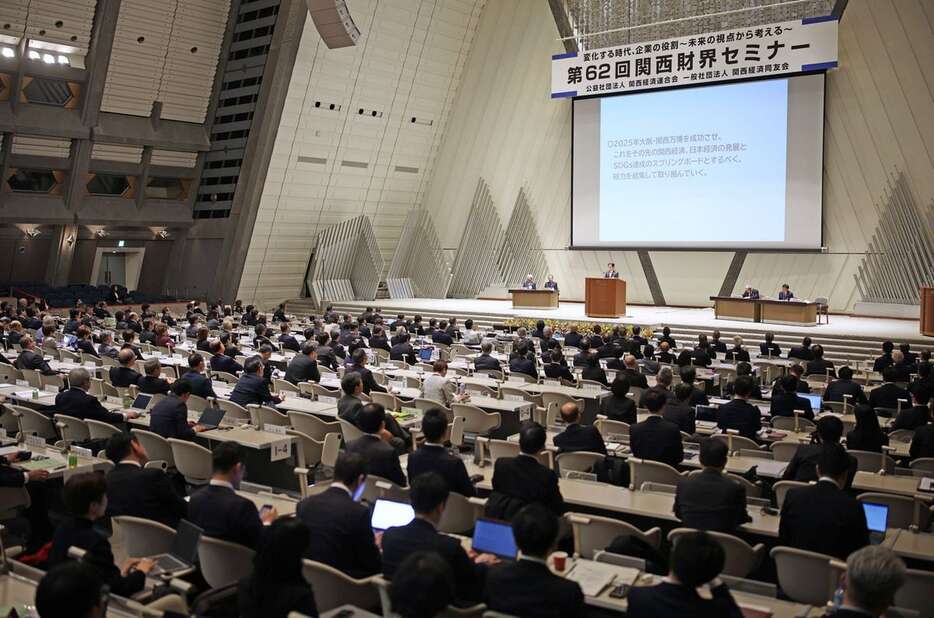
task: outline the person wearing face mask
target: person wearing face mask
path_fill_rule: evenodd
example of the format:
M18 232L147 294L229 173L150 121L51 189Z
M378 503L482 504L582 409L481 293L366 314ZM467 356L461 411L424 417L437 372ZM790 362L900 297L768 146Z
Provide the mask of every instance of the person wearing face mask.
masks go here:
M245 472L238 445L231 442L224 442L214 448L212 456L213 473L208 486L193 494L190 498L188 519L203 530L203 535L239 544L255 550L262 534L264 524L268 525L278 517L277 509L269 508L261 516L253 502L236 494Z

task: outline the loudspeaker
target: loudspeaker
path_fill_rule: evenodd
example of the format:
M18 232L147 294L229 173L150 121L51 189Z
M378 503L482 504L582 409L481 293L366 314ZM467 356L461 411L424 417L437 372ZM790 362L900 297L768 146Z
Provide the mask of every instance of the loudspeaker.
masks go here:
M351 16L344 0L305 0L307 8L318 31L328 48L332 49L353 46L357 43L360 33Z

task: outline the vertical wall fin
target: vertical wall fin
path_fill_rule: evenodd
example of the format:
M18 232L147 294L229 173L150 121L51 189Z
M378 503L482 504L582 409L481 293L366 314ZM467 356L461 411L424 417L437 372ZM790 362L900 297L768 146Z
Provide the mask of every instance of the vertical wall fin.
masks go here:
M380 276L384 265L370 219L365 215L349 219L329 227L318 235L307 282L307 286L314 301L318 303L337 300L371 300L375 298Z
M454 262L448 296L456 298L472 298L477 296L480 290L494 282L499 276L497 260L505 235L488 186L482 176L477 183L470 211Z
M497 263L502 280L508 287L519 286L528 274L532 274L540 285L546 277L548 266L541 248L541 242L527 194L524 188L520 188L506 229L505 240L500 251Z
M386 280L390 298L411 298L415 297L442 298L446 296L451 280L451 268L446 258L433 222L428 211L422 208L414 208L407 213L398 245L389 268Z

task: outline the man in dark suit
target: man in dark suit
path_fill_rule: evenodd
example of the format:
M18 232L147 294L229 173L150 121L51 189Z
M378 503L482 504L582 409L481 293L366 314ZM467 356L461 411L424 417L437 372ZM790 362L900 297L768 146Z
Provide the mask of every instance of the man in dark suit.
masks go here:
M843 447L837 444L824 445L818 463L819 480L816 484L790 490L786 495L781 511L779 534L779 544L828 555L843 560L853 552L869 544L869 536L865 515L861 504L843 490L848 473L850 462Z
M164 471L156 468L143 468L149 460L147 452L136 438L123 433L116 433L107 441L106 456L116 465L107 475L108 516L132 516L157 521L173 528L177 527L179 520L187 516L187 502L173 490L172 484Z
M661 462L673 466L680 464L683 459L683 449L681 433L677 425L663 418L662 414L667 401L663 393L648 390L648 395L645 399L644 403L649 412L649 417L642 421L630 426L630 446L632 450L632 455L637 458Z
M694 389L690 384L682 382L674 387L673 391L674 397L666 403L663 413L663 418L677 425L681 432L693 435L696 430L696 413L695 406L691 404L690 399Z
M718 428L725 431L732 429L737 430L741 436L755 440L758 432L761 428L761 414L758 407L749 403L748 400L753 390L754 382L750 376L738 376L733 384L734 397L731 401L719 407L717 413Z
M895 383L897 380L897 373L893 367L887 367L883 372L883 377L884 383L869 392L869 405L875 408L886 408L894 410L899 407L898 400L906 400L910 405L911 399L911 395L906 389L902 388Z
M15 367L20 370L27 369L39 371L43 375L55 375L55 371L51 369L41 353L37 352L35 342L32 337L27 334L21 337L19 342L22 350L17 357L14 363Z
M791 374L781 377L778 383L778 388L773 388L772 397L770 405L770 413L772 417L782 416L789 417L795 417L795 411L801 411L806 419L813 420L814 416L814 412L810 400L797 395L797 386L798 380Z
M301 349L298 341L291 333L291 328L289 323L283 321L280 325L280 334L277 341L283 350L291 350L297 352Z
M169 395L157 403L153 407L150 412L150 431L166 438L174 438L186 440L193 440L196 432L205 431L204 427L200 425L189 425L188 418L187 402L191 393L190 383L186 380L178 380L173 384Z
M521 428L519 437L520 453L517 457L497 459L494 465L494 471L492 479L492 491L485 509L486 516L505 521L510 521L522 507L532 503L542 504L556 515L564 514L565 506L559 487L557 473L538 462L537 455L544 449L546 438L545 428L534 422L525 422Z
M437 528L441 520L449 493L447 485L442 477L434 472L427 472L413 479L410 496L415 518L405 526L390 528L384 532L381 545L382 551L382 568L384 577L391 581L407 557L416 551L435 551L448 564L454 575L455 597L460 604L471 605L480 601L483 588L482 567L473 563L457 539L438 532ZM480 562L493 562L493 556L481 555Z
M244 370L232 392L229 398L231 402L236 403L244 407L251 404L270 405L278 404L281 400L278 396L272 396L264 379L264 364L259 356L254 356L247 359L244 364Z
M734 363L743 362L750 362L750 353L743 347L743 338L737 335L734 339L734 347L724 352L724 359Z
M798 359L805 362L810 361L814 359L814 355L811 349L812 341L810 337L804 337L800 346L794 346L789 350L788 357L790 359Z
M915 430L929 423L931 419L928 405L930 398L930 394L927 386L921 386L914 389L911 393L913 407L907 409L903 409L896 417L891 426L892 430L906 429L907 430Z
M746 284L746 285L742 294L742 298L751 299L760 299L760 294L759 289L753 288L750 284Z
M119 365L115 367L110 368L109 373L111 382L115 387L126 388L132 385L136 385L142 375L134 369L135 364L137 359L135 353L129 348L120 349L117 358Z
M815 375L824 376L829 374L832 377L836 376L836 373L833 362L824 359L824 351L821 345L813 345L811 351L814 358L806 363L805 368L805 375Z
M407 465L407 475L410 480L429 472L436 472L444 479L450 491L469 497L475 496L476 491L469 477L463 460L450 452L444 445L448 432L447 418L439 409L433 408L424 413L421 423L421 427L425 440L420 447L409 455Z
M814 444L803 444L799 446L783 473L782 479L803 482L810 482L818 480L819 476L817 468L824 445L839 445L844 429L843 423L839 418L832 416L824 416L816 422L815 440ZM844 488L849 488L858 468L858 463L855 457L848 455L849 462L848 473L845 481Z
M660 583L650 586L635 586L629 591L627 615L631 618L691 617L741 618L743 613L730 593L728 587L718 576L725 566L725 551L719 542L702 530L680 536L671 550L669 576ZM706 588L706 594L700 595L698 591L701 587Z
M499 360L491 355L493 350L493 345L491 341L486 341L480 344L481 353L474 358L474 370L491 370L502 371L502 366Z
M410 333L403 333L402 338L399 343L393 344L390 350L390 360L400 360L405 362L410 365L413 365L417 362L413 348L409 342L410 337Z
M701 441L699 458L703 469L678 482L674 505L674 513L683 523L685 527L733 534L739 526L751 520L747 511L745 486L723 474L728 456L728 446L724 441L713 438L706 438Z
M356 425L358 416L363 407L363 402L360 396L363 392L362 381L357 373L352 372L345 374L341 380L341 387L343 394L338 401L338 417Z
M453 338L446 331L448 323L444 319L439 323L439 328L432 333L432 342L437 343L444 344L449 346L453 344Z
M372 392L379 392L386 393L387 389L376 382L371 370L366 367L367 357L366 349L358 348L351 353L352 364L346 370L347 373L357 373L361 378L364 394L368 395Z
M316 358L316 346L314 342L309 341L305 341L302 345L299 353L295 355L289 363L285 373L284 379L289 382L296 385L300 383L308 381L318 383L321 379Z
M533 353L530 353L528 346L524 341L520 341L515 350L509 362L509 367L510 373L521 374L533 377L537 380L538 376L537 368Z
M704 405L705 406L709 405L709 401L705 391L695 386L697 378L695 367L688 366L680 368L679 373L682 383L692 386L688 402L690 406Z
M851 368L847 366L843 366L837 371L838 378L829 384L826 388L823 397L823 401L840 402L844 402L844 395L849 395L851 404L867 403L867 399L862 387L852 380L853 376L853 372Z
M536 290L537 286L535 281L533 275L529 274L523 282L521 286L523 289L532 290Z
M790 288L788 284L783 284L779 293L778 294L778 300L790 301L790 300L794 299L794 295Z
M205 364L205 360L199 353L192 353L188 359L189 368L186 373L182 374L181 379L187 381L191 387L191 393L204 398L213 397L217 397L213 389L213 384L211 378L204 374Z
M391 346L385 334L385 330L380 326L375 326L372 332L372 336L368 338L369 346L374 349L382 349L387 352L391 352Z
M370 513L367 507L354 501L352 496L365 481L365 465L361 455L344 451L339 455L334 468L334 479L329 488L321 493L304 499L297 505L296 516L309 528L310 540L305 553L306 558L329 565L353 577L366 577L381 572L380 550L376 545L370 522Z
M833 618L878 618L887 614L889 607L895 604L896 593L906 580L906 568L904 563L892 550L882 546L872 545L852 553L846 560L845 584L842 604L827 615Z
M489 610L511 615L538 618L552 617L579 618L586 615L583 593L576 582L551 573L545 560L556 546L559 530L558 518L553 511L540 504L534 503L521 509L512 520L513 535L521 555L516 562L505 562L490 569L485 586L485 602Z
M623 358L623 362L625 369L621 372L629 381L631 387L646 389L648 388L647 377L640 372L637 360L635 356L631 354L626 354Z
M161 364L158 358L152 358L144 361L144 367L145 375L141 376L137 381L137 385L141 393L150 394L167 394L170 386L168 381L161 378Z
M619 273L616 269L615 264L611 262L607 266L607 271L604 272L604 278L619 278Z
M910 444L909 455L911 460L919 458L934 458L934 424L929 423L916 430Z
M771 332L766 332L764 336L764 343L760 344L760 355L763 356L779 357L781 354L781 348L774 341L774 334Z
M895 348L893 342L889 341L885 341L882 345L882 355L875 359L873 367L873 371L879 373L883 373L885 369L895 364L892 357L892 353Z
M203 530L205 536L240 544L252 549L256 549L261 536L264 524L272 523L278 516L276 509L272 508L260 515L254 503L236 493L242 479L244 472L239 446L232 442L224 442L214 448L212 458L213 473L209 485L191 495L189 506L189 520Z
M81 366L70 371L68 378L70 388L57 394L55 401L55 412L74 417L82 420L87 419L113 424L122 423L126 420L136 418L140 415L136 411L111 412L104 408L99 400L87 392L90 387L90 373Z
M575 452L583 451L599 453L605 455L607 454L604 440L598 429L592 425L584 426L580 424L581 413L576 403L568 402L561 406L560 415L566 426L565 430L554 437L553 442L558 449L558 453Z
M578 332L578 327L575 323L569 326L569 331L565 334L564 341L564 345L567 346L579 348L582 336Z
M671 385L673 381L673 373L670 367L662 367L656 377L656 384L652 387L643 391L638 403L641 408L647 407L645 403L650 394L655 393L659 393L664 397L666 402L670 402L674 400L674 395L671 389Z
M225 372L235 376L240 372L243 371L243 367L231 357L226 354L227 350L222 341L218 339L211 342L209 347L212 357L210 361L211 369L216 372Z
M358 454L362 457L367 475L378 476L387 479L400 486L406 486L406 480L402 471L397 450L390 442L391 437L387 439L385 410L381 404L370 403L363 406L357 415L357 427L366 434L348 444L347 451Z

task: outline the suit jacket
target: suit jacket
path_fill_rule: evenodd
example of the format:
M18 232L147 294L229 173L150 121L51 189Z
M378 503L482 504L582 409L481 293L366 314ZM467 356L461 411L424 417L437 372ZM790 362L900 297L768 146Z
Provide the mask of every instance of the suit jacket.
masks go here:
M124 388L137 384L141 376L142 375L133 368L121 366L110 367L109 372L111 382L114 386Z
M619 278L619 273L616 271L607 271L603 274L605 278Z
M771 356L776 357L781 356L781 349L778 345L773 342L771 345L764 343L760 344L760 354L763 356L767 356L771 351Z
M160 522L175 529L180 519L187 517L188 503L177 494L164 471L157 469L146 469L131 463L119 463L107 475L108 514L112 517L125 515L139 517Z
M537 379L538 377L537 369L535 361L531 359L522 357L517 357L510 360L509 365L509 369L511 373L519 373L530 376Z
M897 399L904 399L911 403L911 396L909 392L893 383L885 383L869 392L868 402L874 408L884 408L897 409L898 405Z
M828 555L844 560L854 551L869 544L869 535L864 512L860 503L829 481L820 481L814 485L792 489L787 493L781 511L779 534L779 544Z
M363 406L363 401L354 396L344 394L338 401L338 417L356 425L357 416Z
M440 445L424 443L417 450L409 454L407 464L407 475L410 480L426 472L435 472L444 478L450 491L469 497L476 496L476 491L470 480L463 460Z
M574 383L575 379L570 370L566 365L562 365L558 363L548 363L544 365L544 373L545 377L553 379L564 379Z
M677 466L683 459L683 446L680 431L677 425L657 415L651 415L645 420L630 426L630 445L634 457L665 463L671 466Z
M0 456L0 487L13 488L23 488L26 484L26 476L22 470L12 467L5 456Z
M579 348L582 337L579 333L573 332L568 332L564 338L564 345L566 346L575 347Z
M45 361L42 354L31 350L22 350L19 354L14 364L17 369L28 369L37 370L43 375L54 375L56 372L51 369L47 361Z
M582 369L581 375L582 379L599 382L605 386L608 386L607 376L605 370L598 366L594 367L587 366Z
M707 350L700 348L695 348L691 354L691 358L693 359L695 365L706 367L712 364L712 359L715 358L715 351L711 349Z
M743 614L730 593L726 584L722 584L711 590L712 599L702 599L694 589L690 589L683 585L667 582L663 582L653 586L636 586L629 590L627 615L633 618L741 618Z
M206 375L193 370L189 370L180 377L185 380L192 386L192 394L205 398L217 396L213 389L213 383L210 377Z
M390 350L390 360L400 360L404 361L410 365L414 365L417 361L415 356L413 347L408 342L393 344Z
M96 358L100 357L97 351L94 347L91 341L86 339L81 339L76 342L76 347L79 352L83 352Z
M238 606L241 618L286 618L292 612L298 612L303 615L317 618L318 614L315 598L312 588L298 572L294 581L276 581L261 591L257 591L253 574L240 581L238 588Z
M750 362L750 355L748 351L744 349L739 349L735 348L730 349L725 352L725 360L731 360L736 363L741 362Z
M438 343L449 345L453 345L453 339L450 335L443 331L439 330L435 330L432 334L431 338L433 342Z
M723 429L737 429L740 435L755 440L757 432L761 429L761 414L759 408L741 399L733 399L729 402L718 407L717 416L718 428Z
M558 447L558 453L584 451L600 453L606 455L607 452L604 440L598 429L591 425L584 426L577 423L569 424L563 432L555 436L553 440L556 447Z
M783 291L779 291L778 296L778 300L791 300L795 297L794 296L793 292L789 290L787 293Z
M491 568L487 576L485 591L485 602L489 610L526 618L579 618L586 615L583 593L579 585L574 581L552 574L545 564L526 559L521 559L515 562L505 562Z
M242 374L230 395L229 399L233 402L245 407L250 404L268 404L274 401L273 397L263 377L253 374Z
M445 534L440 534L431 523L423 519L417 518L405 526L390 528L384 532L382 540L382 570L385 577L391 580L405 559L416 551L435 551L451 567L456 588L455 595L458 601L479 602L482 597L483 586L480 569L472 563L458 540Z
M934 425L927 424L916 430L911 442L909 453L911 459L915 459L925 457L934 457Z
M502 365L498 359L488 354L481 354L474 358L474 369L489 369L501 371L502 369Z
M125 420L123 414L107 411L97 398L76 387L61 392L56 395L55 404L55 412L81 419L90 419L112 424L121 423Z
M137 385L141 393L150 394L168 394L170 387L168 381L159 377L147 376L141 376L137 382Z
M748 291L744 291L741 298L756 299L760 299L760 293L758 289L753 288Z
M368 395L372 392L387 392L386 388L378 384L373 376L372 371L365 367L355 366L350 366L345 370L348 372L354 372L360 375L363 386L363 392Z
M339 487L332 487L320 494L303 499L297 506L296 515L309 529L311 538L304 557L332 566L354 577L365 577L381 572L381 559L371 527L369 509L365 506L354 502L348 492Z
M808 348L801 346L793 346L790 350L788 354L788 358L791 359L795 358L804 361L810 361L814 360L814 356L812 351Z
M814 414L810 400L804 398L797 395L797 393L791 393L781 390L773 390L770 408L770 413L772 417L781 416L790 417L794 417L794 410L803 411L806 419L814 420Z
M320 382L320 370L319 372L317 361L304 354L297 354L289 363L285 373L284 379L289 382L296 385L301 382L309 381L314 382Z
M364 461L366 474L377 476L390 480L400 486L406 486L406 479L402 471L399 456L393 446L382 440L378 436L367 434L347 444L347 451L360 454Z
M823 397L824 401L844 402L843 395L852 395L851 403L866 403L867 399L862 387L854 381L838 379L830 383L826 388Z
M188 425L188 415L186 403L174 395L170 395L154 405L150 412L150 431L155 433L165 438L174 438L188 440L193 440L196 434L194 430Z
M109 585L111 592L121 596L129 597L142 589L145 583L145 575L138 570L123 577L114 562L114 558L109 540L95 528L90 520L83 518L72 518L64 521L56 528L49 554L48 567L50 568L71 560L67 554L69 548L74 546L86 551L83 562L91 567L104 584Z
M492 481L492 491L485 509L486 516L509 522L521 508L531 503L539 503L560 516L566 510L558 484L557 474L540 463L533 457L521 454L517 457L496 459Z
M657 385L643 391L639 399L639 407L645 408L647 399L650 392L660 393L665 397L666 405L674 402L674 393L669 389Z
M805 369L805 375L826 375L828 370L830 370L830 376L836 376L834 365L831 361L822 358L820 359L815 359L807 362Z
M216 372L225 372L236 375L243 370L243 367L231 357L224 354L214 354L210 360L211 369Z
M191 495L189 506L189 521L202 528L205 536L216 538L240 544L255 550L264 529L256 507L253 502L238 495L228 487L209 485Z
M883 354L875 359L873 369L873 371L881 373L884 369L894 364L891 354Z
M298 352L300 350L300 346L296 338L289 334L283 334L278 337L278 342L282 348Z
M809 482L819 480L817 466L823 448L822 444L802 444L797 449L791 460L783 473L782 479L803 482ZM858 467L858 461L853 457L849 455L849 469L846 487L850 487Z
M628 378L632 387L636 387L646 389L648 388L648 384L646 376L635 370L627 368L622 371L623 375Z
M930 419L930 412L926 406L915 406L910 408L902 410L896 417L891 426L892 430L904 429L915 430L929 423Z
M674 513L683 523L685 527L729 533L733 533L737 527L751 520L747 512L745 487L715 469L705 468L699 474L695 474L678 482L674 505Z
M694 434L696 430L695 408L690 405L684 405L672 402L664 406L662 414L663 418L677 425L680 431L689 434Z
M610 420L621 421L631 425L637 423L637 410L636 402L632 399L628 397L618 398L612 394L608 397L605 397L601 402L601 413L607 416Z

